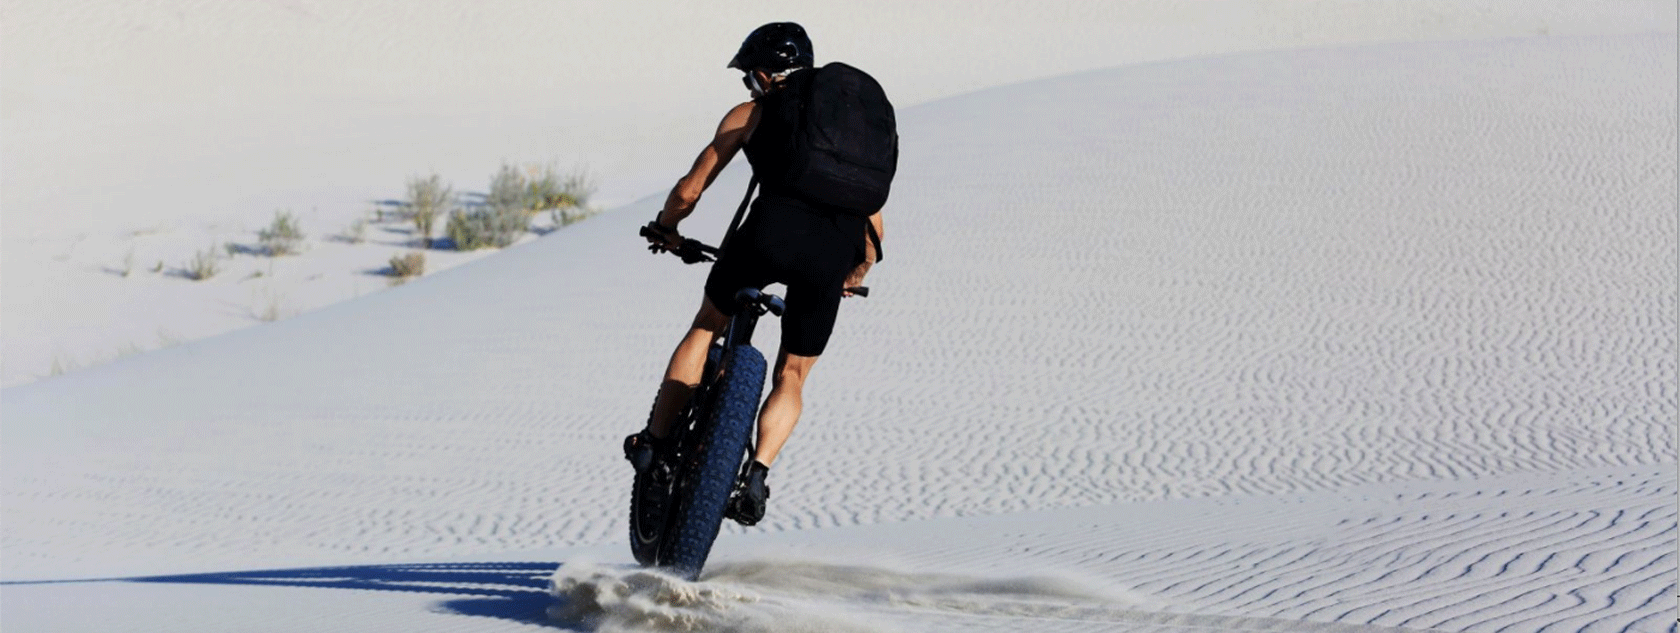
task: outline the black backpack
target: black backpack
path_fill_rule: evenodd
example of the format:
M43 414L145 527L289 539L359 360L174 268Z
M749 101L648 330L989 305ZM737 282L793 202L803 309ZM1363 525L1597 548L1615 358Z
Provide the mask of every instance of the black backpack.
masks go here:
M835 62L806 73L791 88L798 90L798 103L786 168L780 176L780 188L850 213L867 217L885 205L897 167L898 140L894 110L878 82L862 71L843 63Z
M794 195L840 213L869 217L885 205L897 167L898 139L894 110L879 83L866 73L844 63L833 62L816 69L797 72L787 78L789 85L760 99L764 109L754 135L781 141L779 150L752 161L756 179L772 189ZM881 248L871 223L869 230L879 256Z

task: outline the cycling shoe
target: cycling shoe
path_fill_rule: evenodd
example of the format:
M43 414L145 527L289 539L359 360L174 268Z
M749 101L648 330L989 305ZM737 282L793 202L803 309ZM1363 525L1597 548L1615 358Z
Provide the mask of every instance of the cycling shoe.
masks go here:
M726 506L725 516L744 526L755 526L764 516L770 491L765 481L769 469L755 460L746 466L737 481Z
M661 440L654 437L649 430L644 430L626 437L623 446L626 459L631 462L632 467L639 473L646 471L654 465L655 460L666 456L670 449L669 440Z

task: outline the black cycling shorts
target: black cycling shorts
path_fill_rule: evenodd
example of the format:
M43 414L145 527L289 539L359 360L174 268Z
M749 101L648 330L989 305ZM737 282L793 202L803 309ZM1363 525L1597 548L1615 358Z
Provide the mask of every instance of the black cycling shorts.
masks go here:
M782 346L791 354L816 357L824 351L835 324L845 278L864 258L860 246L863 230L861 218L816 211L798 201L767 194L755 200L752 211L731 240L726 253L714 264L705 285L705 294L722 313L732 316L735 310L734 294L744 287L761 289L772 283L786 284L786 310L782 318Z

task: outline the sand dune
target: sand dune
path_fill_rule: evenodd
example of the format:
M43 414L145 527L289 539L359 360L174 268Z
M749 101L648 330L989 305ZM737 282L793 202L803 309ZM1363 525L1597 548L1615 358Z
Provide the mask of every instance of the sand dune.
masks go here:
M435 172L464 192L482 192L501 163L585 166L598 178L597 203L610 208L664 193L726 109L744 97L735 75L721 66L747 29L773 19L795 19L811 27L821 59L852 62L877 74L903 107L986 88L1120 65L1243 52L1379 42L1673 32L1675 5L1664 0L1630 0L1608 4L1585 0L1327 0L1305 3L1240 0L1157 0L1102 3L987 2L732 3L727 10L696 3L544 2L455 3L370 0L347 4L292 0L222 4L180 0L6 2L0 73L0 209L5 227L0 280L0 385L11 386L286 317L379 291L387 280L376 271L420 242L399 223L375 225L368 244L343 243L378 201L403 199L406 179ZM250 243L279 209L295 212L309 237L303 255L283 258L231 256L219 277L192 284L178 273L201 252ZM434 273L478 258L448 250L432 250L426 268Z
M622 543L625 475L615 442L641 423L662 360L694 305L705 270L641 252L633 232L655 209L646 201L386 293L2 392L5 628L81 630L116 617L124 629L361 630L558 626L587 630L806 630L1675 631L1675 37L1671 34L1414 43L1249 53L1114 68L988 90L902 110L904 164L888 215L888 258L870 278L874 297L847 302L836 339L807 390L807 417L772 476L773 508L762 529L728 528L704 584L681 584L631 569ZM745 175L729 172L686 230L715 242ZM210 599L235 608L182 610Z

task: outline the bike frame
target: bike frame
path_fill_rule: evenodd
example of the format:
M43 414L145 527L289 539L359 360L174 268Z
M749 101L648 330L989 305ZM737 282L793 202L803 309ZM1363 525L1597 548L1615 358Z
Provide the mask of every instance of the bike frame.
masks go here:
M742 288L735 296L737 308L719 338L712 347L720 351L715 367L709 352L707 366L688 406L683 411L684 416L675 430L675 437L680 438L688 432L701 430L699 426L707 423L708 413L712 406L710 398L714 386L727 366L727 356L738 346L750 346L760 317L767 313L779 316L785 311L785 304L781 298L753 288Z
M641 563L662 566L673 565L693 581L704 563L719 525L711 522L714 516L721 522L726 491L719 489L726 463L737 469L753 452L753 436L760 400L743 398L747 394L758 397L767 369L763 354L751 347L758 320L766 313L782 316L786 305L780 297L749 287L738 290L733 298L735 309L725 328L709 347L701 379L672 430L679 457L670 490L670 499L657 519L639 513L643 475L639 470L632 498L632 548ZM669 251L691 264L713 261L722 251L687 238L676 248L668 248L658 241L649 249L654 252ZM642 235L662 241L670 234L651 224L642 228ZM867 296L867 288L848 288L854 295ZM741 454L715 453L721 446L732 452L740 445ZM728 371L749 371L756 374L729 375ZM657 533L640 531L645 527L657 529Z
M750 345L759 318L767 312L780 316L785 310L785 304L781 298L750 287L739 290L735 296L737 307L736 314L731 319L723 334L723 346L726 350L738 345Z

